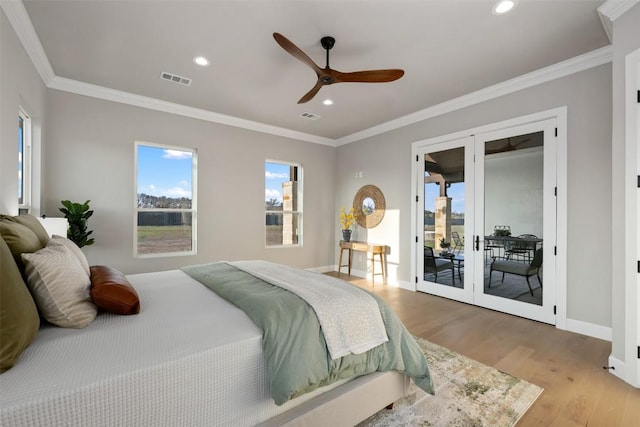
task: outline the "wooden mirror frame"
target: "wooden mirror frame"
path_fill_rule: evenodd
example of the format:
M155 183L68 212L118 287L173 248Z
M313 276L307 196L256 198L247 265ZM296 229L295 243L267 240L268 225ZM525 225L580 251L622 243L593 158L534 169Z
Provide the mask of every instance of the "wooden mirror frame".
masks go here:
M375 228L383 219L386 207L385 200L382 191L377 187L373 185L365 185L359 189L354 198L353 203L353 207L357 223L364 228ZM367 216L362 209L363 203L366 198L371 198L375 205L375 210Z

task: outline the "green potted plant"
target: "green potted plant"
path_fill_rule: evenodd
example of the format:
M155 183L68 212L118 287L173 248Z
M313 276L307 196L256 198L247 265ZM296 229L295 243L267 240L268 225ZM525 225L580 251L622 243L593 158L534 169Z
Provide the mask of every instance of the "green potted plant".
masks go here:
M445 253L448 253L451 243L447 241L445 237L442 237L439 242L441 248L442 248Z
M67 237L79 247L88 246L94 244L94 238L88 237L94 232L91 230L87 231L87 222L94 212L89 207L90 199L83 203L77 203L66 200L61 201L62 206L64 207L59 209L68 221L68 233Z

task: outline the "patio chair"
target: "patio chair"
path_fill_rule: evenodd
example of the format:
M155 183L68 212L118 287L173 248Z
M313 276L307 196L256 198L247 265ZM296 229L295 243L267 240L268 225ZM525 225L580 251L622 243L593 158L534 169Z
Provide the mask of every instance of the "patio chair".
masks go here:
M452 283L454 287L455 285L454 262L448 259L444 258L435 257L433 251L432 247L424 247L424 273L431 273L435 275L435 281L437 281L438 276L438 272L450 270L452 277Z
M464 239L460 237L458 232L453 231L451 234L454 245L453 249L456 254L460 254L460 250L464 248Z
M502 278L502 282L504 282L505 273L517 275L525 277L531 294L533 297L533 291L529 280L529 276L536 275L542 289L542 281L539 273L542 266L543 258L543 249L539 247L536 251L530 264L523 263L518 261L497 259L492 262L490 268L490 274L488 287L491 288L492 274L493 271L499 271L503 273Z
M521 241L515 240L512 242L510 242L510 247L505 250L505 259L511 259L514 257L520 257L527 262L531 262L531 257L535 249L536 244L531 242ZM537 239L537 236L532 234L522 234L516 237L519 239L525 239L530 238Z

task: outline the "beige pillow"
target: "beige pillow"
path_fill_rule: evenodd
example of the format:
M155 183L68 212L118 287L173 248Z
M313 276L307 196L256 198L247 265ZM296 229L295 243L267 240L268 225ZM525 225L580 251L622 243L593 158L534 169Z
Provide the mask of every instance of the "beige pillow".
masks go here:
M71 240L61 236L53 235L48 244L51 245L59 245L66 246L76 257L79 261L86 273L89 277L91 276L90 267L88 261L86 257L80 248Z
M22 253L28 285L40 313L47 321L58 326L72 328L83 328L93 321L97 313L97 307L91 302L90 289L90 278L86 273L76 256L65 246L57 244L52 244L34 253Z

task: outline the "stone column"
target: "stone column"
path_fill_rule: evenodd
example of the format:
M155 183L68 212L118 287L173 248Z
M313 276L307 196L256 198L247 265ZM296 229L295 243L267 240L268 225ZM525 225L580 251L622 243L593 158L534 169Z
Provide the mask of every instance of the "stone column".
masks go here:
M451 208L451 197L439 197L435 199L435 247L440 250L440 241L442 237L451 243L451 225L452 221Z
M282 238L283 245L289 245L297 243L297 220L295 217L294 213L297 209L297 182L290 181L282 183L283 199L283 219Z

